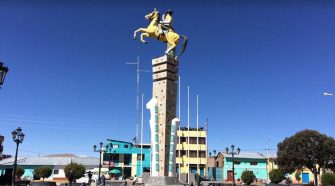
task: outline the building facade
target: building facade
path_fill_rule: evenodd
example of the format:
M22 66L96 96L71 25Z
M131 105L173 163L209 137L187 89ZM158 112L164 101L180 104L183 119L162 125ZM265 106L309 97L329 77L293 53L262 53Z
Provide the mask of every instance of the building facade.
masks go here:
M260 153L248 152L242 152L239 154L234 156L235 179L235 180L240 179L241 179L241 175L244 171L249 170L247 171L252 171L258 180L262 179L263 180L267 180L268 176L267 165L267 158L261 154ZM232 159L231 155L225 155L224 162L223 180L226 181L233 181Z
M176 149L176 165L177 173L192 173L196 174L197 173L202 176L205 176L207 173L207 132L204 128L181 128L177 132L178 139L178 143Z
M137 145L129 142L114 140L108 139L107 141L106 150L103 155L103 167L108 167L114 179L119 179L123 176L124 178L128 178L133 177L136 175L137 177L142 176L144 172L150 172L150 166L151 148L150 144ZM142 153L142 158L141 156Z
M31 180L33 179L34 169L43 166L49 166L52 170L52 175L48 178L44 179L46 180L59 182L63 182L67 180L65 176L64 167L71 163L77 163L83 165L85 168L87 170L95 168L99 166L99 159L97 158L86 157L70 156L56 156L58 157L52 156L45 156L43 157L18 157L17 162L18 166L25 170L24 175L22 175L21 179ZM13 168L14 158L6 158L0 161L0 175L11 174Z
M223 154L219 152L217 155L215 153L214 156L213 155L212 157L210 152L210 157L207 158L207 175L206 177L210 180L224 181L223 180L224 156Z

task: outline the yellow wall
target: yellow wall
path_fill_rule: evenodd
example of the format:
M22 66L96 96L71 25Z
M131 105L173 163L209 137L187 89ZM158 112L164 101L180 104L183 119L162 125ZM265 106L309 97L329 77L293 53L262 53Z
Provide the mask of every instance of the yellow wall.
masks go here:
M308 173L309 175L309 180L310 182L314 182L314 176L313 174L309 169L305 168L302 170L301 171L301 176L300 174L301 181L300 179L299 183L302 183L302 177L302 173ZM292 183L298 183L297 179L296 181L295 174L297 171L295 171L295 172L289 175L292 181ZM320 179L319 180L320 182Z
M177 136L184 137L188 137L186 136L193 137L206 137L206 131L184 131L178 130L177 132Z
M183 144L177 144L176 149L179 150L200 150L205 151L207 147L206 144L188 144L185 142L181 143Z
M176 159L176 160L176 163L181 165L180 172L183 173L187 173L189 172L189 168L188 164L198 164L204 167L204 173L206 176L207 172L207 157L199 158L194 157L190 158L185 155L181 156L183 157L178 157L178 153ZM207 145L205 144L189 144L186 142L184 142L180 144L177 144L176 149L179 150L193 150L206 151L207 149ZM178 130L177 132L177 136L180 137L207 137L206 132L207 131L186 131Z

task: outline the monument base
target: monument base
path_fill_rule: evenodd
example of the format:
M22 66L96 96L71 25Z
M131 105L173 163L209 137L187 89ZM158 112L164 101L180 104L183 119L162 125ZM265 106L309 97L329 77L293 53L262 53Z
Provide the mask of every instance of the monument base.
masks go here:
M172 186L182 186L184 185L180 184L177 177L160 176L155 177L154 175L153 177L149 177L148 181L145 184L145 186L167 186L165 185Z

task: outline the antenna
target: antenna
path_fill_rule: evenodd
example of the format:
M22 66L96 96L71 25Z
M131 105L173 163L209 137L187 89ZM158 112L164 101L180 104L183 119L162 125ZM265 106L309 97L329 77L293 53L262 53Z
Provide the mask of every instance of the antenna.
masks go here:
M137 82L136 91L136 115L137 113L136 120L136 135L135 142L136 144L139 138L139 106L140 82L140 72L151 72L147 70L141 70L140 67L140 47L138 47L138 51L137 60L136 62L128 62L125 64L132 65L136 65L136 73L137 77L136 82Z

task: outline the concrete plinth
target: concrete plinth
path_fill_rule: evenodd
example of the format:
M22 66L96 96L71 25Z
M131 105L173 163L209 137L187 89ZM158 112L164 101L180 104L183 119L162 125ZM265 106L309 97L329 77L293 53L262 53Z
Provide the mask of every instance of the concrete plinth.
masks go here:
M168 186L166 185L171 186L181 186L183 185L179 184L178 178L176 177L160 176L156 176L158 177L149 177L149 178L147 182L146 184L145 182L145 186Z

